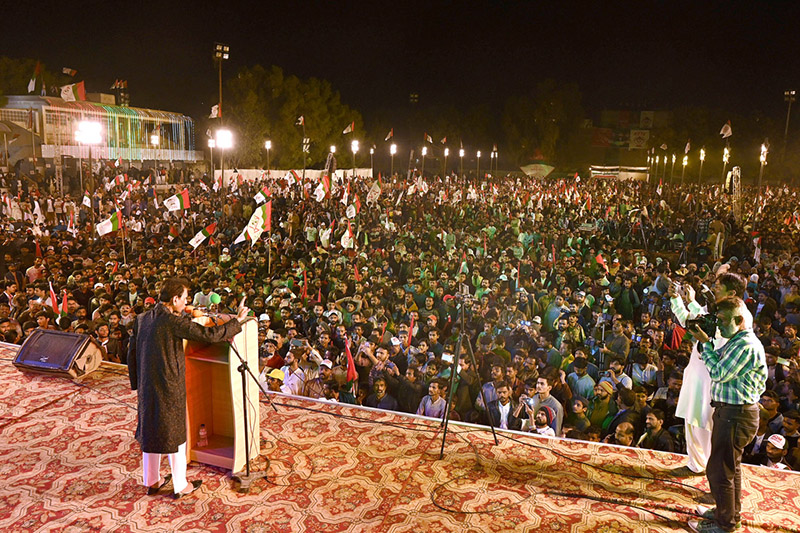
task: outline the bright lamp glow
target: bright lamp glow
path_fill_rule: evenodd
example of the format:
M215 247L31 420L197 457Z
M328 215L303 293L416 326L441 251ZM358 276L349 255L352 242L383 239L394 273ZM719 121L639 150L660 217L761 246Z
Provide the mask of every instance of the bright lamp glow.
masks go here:
M724 147L723 157L723 161L724 163L728 163L729 161L730 150L726 147L725 149Z
M704 161L706 153L704 149L701 149L700 152L700 161Z
M336 153L336 147L335 145L331 145L330 148L330 153Z
M395 155L397 151L397 145L395 144L391 144L390 149L390 153L391 155Z
M426 156L428 151L427 147L423 147L422 150L422 156Z
M688 165L688 155L685 155L683 158L683 159L682 163L684 167Z
M159 146L160 139L158 135L154 134L153 133L150 137L150 139L151 145L155 146Z
M76 141L82 144L91 145L100 144L102 141L102 126L99 122L91 121L80 121L78 124L78 128L75 134Z
M216 141L213 139L208 139L208 147L213 149L214 148L216 147Z
M676 161L676 155L674 154L672 154L672 163L674 164Z
M358 152L359 150L359 141L355 140L354 139L351 143L351 150L354 154Z
M267 140L266 142L265 140L265 149L269 150L273 147L272 146L271 140Z
M221 129L216 131L216 142L217 146L221 149L229 149L233 147L233 136L231 131L226 129Z
M761 147L760 162L763 163L761 164L766 163L767 158L768 150L765 144L762 144Z
M460 149L459 152L459 156L463 158L465 154L465 150L464 149Z
M481 150L477 151L477 158L480 158L481 156L481 151L479 151Z
M444 156L447 157L449 156L449 148L445 148L444 152Z

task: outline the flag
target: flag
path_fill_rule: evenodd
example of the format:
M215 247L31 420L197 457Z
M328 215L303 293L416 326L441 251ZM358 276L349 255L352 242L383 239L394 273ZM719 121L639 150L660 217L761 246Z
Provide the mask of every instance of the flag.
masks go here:
M61 88L60 97L65 101L86 101L86 96L84 82L82 81L77 83L63 86Z
M66 67L62 67L62 73L70 76L73 77L77 74L77 70Z
M346 214L347 218L351 219L355 217L357 213L356 214L356 209L354 205L352 204L346 208Z
M342 133L345 134L350 133L354 131L354 122L351 122L343 131Z
M361 208L361 203L358 197L358 195L355 195L354 205L355 205L357 215L360 212Z
M493 147L493 152L497 153L496 152L498 151L497 144L494 144Z
M91 202L88 191L85 191L82 202L82 205L86 206L87 208L91 208Z
M216 118L220 117L219 108L219 104L215 104L217 105L212 106L211 111L209 118Z
M657 193L660 197L662 194L662 179L659 179L659 184L656 190Z
M55 314L59 315L58 303L57 296L55 292L51 281L49 283L50 299L52 308Z
M447 136L443 137L440 141L441 144L446 144L447 140Z
M667 150L668 148L667 144L665 143L664 143L659 147L663 150Z
M257 203L264 203L267 198L271 196L271 192L268 185L264 185L262 188L254 197Z
M37 238L35 241L35 256L40 258L43 257L43 256L39 241Z
M721 134L723 139L732 136L732 134L731 123L729 119L723 126L720 131L720 136Z
M358 380L358 373L355 367L354 360L350 348L350 343L349 339L345 338L345 351L347 359L347 363L346 382L352 385L354 383Z
M62 304L61 311L61 316L65 316L68 315L68 294L66 290L63 290Z
M271 225L272 205L272 201L270 201L265 204L264 216L265 220L265 231L271 232Z
M600 253L598 253L595 259L598 265L601 266L604 270L608 271L608 268L606 264L604 259Z
M685 145L684 153L687 154L689 153L690 149L690 138Z
M175 211L179 210L186 209L190 206L190 202L188 189L184 189L182 192L172 196L164 200L163 203L164 207L166 207L168 211Z
M102 236L115 231L119 230L121 223L121 218L122 216L120 211L116 211L112 216L107 219L102 221L96 225L96 229L99 235Z
M296 125L304 125L304 116L300 115L302 116L299 116L296 122Z
M114 166L118 168L119 167L121 166L122 162L122 158L120 157L114 162Z
M426 133L424 135L425 141L432 144L433 142L432 137Z
M361 276L358 269L358 266L355 262L354 264L354 277L356 282L361 282Z
M40 74L41 70L41 63L37 60L32 78L29 82L28 87L28 93L32 93L35 89L36 81Z
M391 138L393 138L393 128L392 128L387 135L384 140L387 141Z
M251 241L251 245L260 238L261 234L267 229L267 224L271 223L267 217L271 218L271 201L266 204L262 205L255 209L248 223L248 224L234 242L234 244L247 240ZM267 213L269 205L269 213Z
M197 248L205 239L213 234L216 228L216 221L206 227L200 231L191 239L189 243L193 248Z

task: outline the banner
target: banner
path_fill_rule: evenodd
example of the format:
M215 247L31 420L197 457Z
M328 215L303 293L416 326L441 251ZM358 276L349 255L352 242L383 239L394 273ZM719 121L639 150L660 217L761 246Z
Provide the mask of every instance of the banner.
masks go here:
M640 149L647 149L650 132L649 130L638 129L636 130L630 130L629 150Z

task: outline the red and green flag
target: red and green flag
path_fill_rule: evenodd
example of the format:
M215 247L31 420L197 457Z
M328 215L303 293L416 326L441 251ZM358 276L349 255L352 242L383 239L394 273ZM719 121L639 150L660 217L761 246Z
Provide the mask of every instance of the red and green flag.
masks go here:
M214 222L198 232L190 241L190 245L195 249L201 244L209 237L215 232L217 224Z
M102 236L115 231L119 230L121 226L122 216L121 211L117 211L107 219L102 221L96 225L96 229L99 235Z
M163 201L163 205L167 208L168 211L174 211L181 210L189 208L190 204L189 194L188 189L185 189L179 193L168 198Z

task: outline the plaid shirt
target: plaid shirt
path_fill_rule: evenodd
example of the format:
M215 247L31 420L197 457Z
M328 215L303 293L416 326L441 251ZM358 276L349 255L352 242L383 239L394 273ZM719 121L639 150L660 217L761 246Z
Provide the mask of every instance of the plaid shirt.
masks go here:
M714 401L731 404L742 405L758 403L761 395L766 388L767 370L764 347L750 328L737 333L723 346L718 351L714 350L713 342L706 342L702 348L701 358L708 368L712 380L711 389L711 396Z

